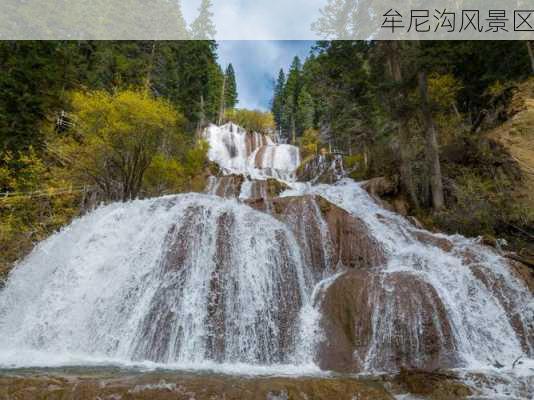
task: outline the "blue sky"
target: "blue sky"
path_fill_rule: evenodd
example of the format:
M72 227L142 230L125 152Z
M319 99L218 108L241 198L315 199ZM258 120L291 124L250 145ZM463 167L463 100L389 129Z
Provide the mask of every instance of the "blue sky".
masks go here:
M218 48L219 62L224 69L231 62L236 72L239 100L238 107L245 108L267 110L270 105L273 87L273 81L278 74L279 69L283 67L286 72L294 56L298 55L303 61L307 56L311 48L315 42L311 41L218 41Z

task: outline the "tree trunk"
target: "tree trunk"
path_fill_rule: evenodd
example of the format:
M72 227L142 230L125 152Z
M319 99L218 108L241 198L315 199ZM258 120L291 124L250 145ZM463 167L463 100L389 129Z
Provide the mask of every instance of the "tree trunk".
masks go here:
M401 183L412 204L415 208L419 208L419 203L414 184L411 165L410 142L410 131L407 120L404 119L398 129L399 143L400 167Z
M410 131L408 117L405 113L400 110L406 100L406 96L402 87L402 73L400 57L400 49L398 41L387 41L388 50L387 53L389 71L393 79L399 86L396 90L395 103L395 111L399 124L398 132L399 142L400 167L401 181L404 191L408 196L412 204L415 208L419 208L419 203L416 192L412 174L410 148Z
M291 125L292 141L295 146L296 143L296 127L295 118L293 115L291 118Z
M428 97L427 77L425 71L421 70L418 74L418 79L421 102L421 109L423 116L425 128L426 150L430 173L430 183L432 198L432 205L435 210L441 210L444 206L443 186L440 163L436 128L433 120L429 104Z
M370 153L369 148L365 142L364 141L363 159L364 167L364 171L367 176L368 168L369 170Z
M226 80L226 73L223 78L223 83L222 87L221 98L219 114L219 119L218 124L221 125L224 117L225 109L225 100Z
M153 41L151 49L150 57L148 66L147 67L147 71L145 79L144 88L146 93L148 94L150 89L151 81L151 76L154 65L156 48L156 41Z
M202 129L204 128L205 122L204 102L204 97L202 93L200 96L200 112L199 119L197 125L197 137L200 138L202 137Z
M533 50L531 41L528 41L527 39L526 43L529 56L531 64L532 72L534 75L534 50Z

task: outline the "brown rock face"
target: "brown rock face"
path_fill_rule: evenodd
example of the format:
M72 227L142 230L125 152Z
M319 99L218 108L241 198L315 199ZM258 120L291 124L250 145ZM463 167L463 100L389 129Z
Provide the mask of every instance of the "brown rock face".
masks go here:
M263 164L263 159L265 155L267 148L266 146L262 146L257 152L255 158L255 166L260 169Z
M378 242L370 233L367 226L361 219L330 203L321 197L315 196L327 223L334 247L336 256L335 261L341 261L342 265L351 268L377 268L383 266L386 260L383 250Z
M435 400L443 400L462 399L472 395L474 391L464 383L460 382L453 374L439 373L430 373L426 371L401 369L400 373L393 378L392 383L393 387L398 391L402 393L409 393L415 395L420 398Z
M325 284L316 300L322 316L321 325L323 337L317 351L317 361L321 368L338 371L357 372L366 369L393 371L402 367L428 370L458 366L460 361L452 327L444 305L435 289L416 274L405 272L385 273L381 267L385 262L385 255L363 221L318 196L303 196L274 199L268 210L262 200L252 200L249 205L268 212L291 227L305 256L306 264L312 268L317 283L327 270L330 275L341 265L350 268L330 284ZM411 233L421 242L437 247L447 252L452 251L453 245L448 239L415 230ZM513 326L521 326L516 320Z
M472 388L463 383L453 372L430 373L423 371L402 369L399 374L374 377L339 376L333 377L282 377L222 375L205 373L190 374L182 372L149 372L141 374L131 374L115 371L64 369L60 371L34 371L30 373L0 373L0 398L5 399L30 400L49 400L53 399L70 400L118 400L296 400L393 400L398 395L412 394L422 399L435 400L462 400L478 392ZM487 378L482 375L475 378L482 380ZM524 398L529 398L527 389ZM502 384L507 382L496 382L495 385Z
M343 372L359 372L365 370L394 371L405 368L427 371L459 366L461 361L457 355L457 344L446 308L435 289L415 272L386 272L383 267L387 261L384 251L362 220L318 196L274 197L263 196L245 201L249 206L272 215L292 230L309 274L311 287L326 277L341 272L336 277L322 282L314 301L321 315L319 325L322 334L316 349L316 361L322 369ZM184 223L169 232L166 246L168 250L162 269L164 276L143 326L143 336L151 339L139 343L136 352L138 358L162 361L171 358L169 338L176 323L175 306L182 301L181 284L184 267L199 249L194 244L207 228L198 220L210 210L197 206L187 210ZM234 330L226 301L237 296L237 287L227 277L232 275L239 255L235 255L229 240L236 231L236 217L230 212L205 219L216 222L214 270L210 278L210 300L206 323L209 333L206 358L225 361L229 339L242 333ZM295 327L302 301L295 284L297 280L289 252L294 245L288 237L281 233L274 238L277 244L273 260L282 272L283 279L274 283L279 294L270 305L278 311L276 344L264 352L256 354L257 359L266 363L287 361L287 356L294 349ZM501 303L527 354L531 354L534 341L534 326L525 322L512 285L483 265L474 247L459 252L474 275ZM422 244L436 247L453 255L456 251L452 240L410 227L404 233ZM517 265L512 271L514 275L528 282L529 271Z
M269 178L265 180L252 180L251 185L251 189L250 198L255 199L259 198L264 199L271 199L276 197L280 195L284 190L288 189L287 185L275 179Z
M425 231L421 230L417 231L414 230L410 233L418 240L423 243L435 246L446 252L450 252L453 247L453 243L449 240L445 238L437 236Z
M239 198L246 179L241 175L226 175L217 177L213 176L210 178L211 180L204 192L226 198ZM280 194L289 187L276 179L269 178L265 180L260 180L254 179L250 181L250 190L249 197L254 199L256 198L271 199L280 195Z
M367 191L374 200L384 208L398 213L404 216L408 215L410 211L410 207L408 202L405 198L399 191L399 184L394 180L384 177L377 177L368 180L362 183L362 188Z
M255 132L248 132L245 138L246 142L247 157L251 154L257 149L267 144L267 138L262 134Z
M534 294L534 268L517 261L513 260L509 260L508 262L510 265L514 274L520 278L524 282L526 286L530 291L530 292Z
M184 223L181 227L173 226L167 235L164 246L168 250L162 268L162 274L165 278L151 301L150 309L141 324L142 332L141 337L145 339L137 342L134 349L134 359L142 360L165 361L173 357L169 352L171 339L174 328L177 324L177 317L174 305L179 305L182 301L182 282L187 272L184 267L189 259L193 256L196 250L193 245L196 241L196 237L200 236L205 227L200 223L199 216L204 210L202 206L188 208L184 216Z
M361 371L365 366L372 369L393 371L401 367L431 370L439 367L444 368L454 366L458 361L455 355L456 347L452 330L444 306L432 286L411 273L401 272L382 274L367 270L347 271L324 289L318 300L322 316L321 326L324 332L324 339L319 347L318 358L319 365L323 368L341 371Z
M319 196L308 196L274 198L269 203L261 199L252 199L245 202L252 207L270 213L276 218L290 226L298 240L307 265L311 267L317 282L326 272L332 272L343 266L350 268L377 268L384 264L385 256L378 242L372 237L363 221Z
M372 337L372 319L373 309L371 296L373 279L375 275L365 270L359 270L346 273L325 288L317 300L322 316L321 323L322 337L318 347L317 362L321 368L326 369L346 372L363 370L365 359Z
M363 182L361 187L365 190L371 195L380 197L397 194L398 189L398 185L392 180L386 177L376 177Z
M238 198L241 190L241 187L244 181L244 177L241 175L225 175L227 176L214 177L211 186L207 188L206 192L222 197L227 198Z
M233 262L231 245L227 238L230 237L235 224L234 214L228 213L220 215L217 222L216 255L215 259L216 267L211 276L210 283L210 297L208 305L208 328L212 334L208 338L207 352L206 356L211 359L218 361L222 361L225 350L225 306L224 297L227 292L224 286L225 282L223 279L224 275L229 273L231 267Z

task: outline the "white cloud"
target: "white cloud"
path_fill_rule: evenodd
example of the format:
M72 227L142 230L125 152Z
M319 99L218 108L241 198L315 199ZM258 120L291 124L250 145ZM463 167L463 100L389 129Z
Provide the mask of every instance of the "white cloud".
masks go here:
M262 40L312 39L316 36L310 31L311 23L318 17L320 8L324 6L327 0L213 0L214 21L217 29L216 40ZM183 13L190 24L196 16L200 0L183 0L182 5Z

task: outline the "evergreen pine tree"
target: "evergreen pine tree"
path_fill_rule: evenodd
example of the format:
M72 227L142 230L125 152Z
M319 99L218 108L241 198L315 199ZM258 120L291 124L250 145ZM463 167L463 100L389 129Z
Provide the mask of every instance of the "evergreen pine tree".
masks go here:
M192 39L199 40L213 39L216 34L216 29L212 19L213 18L213 14L211 10L212 4L212 0L202 0L201 4L198 10L199 12L198 16L193 22L191 26L191 35Z
M295 56L290 67L286 84L285 89L285 97L292 95L295 101L294 108L296 108L296 102L298 98L301 86L301 79L302 65L300 60L298 56Z
M274 93L271 108L275 121L276 127L279 132L282 128L282 115L284 104L284 98L285 76L283 69L280 69L277 81L276 81L274 89Z
M227 68L225 72L225 81L224 100L226 109L231 109L235 108L235 107L238 102L237 83L236 85L235 73L232 64L230 63Z
M284 102L282 108L281 117L282 137L288 140L288 142L294 142L296 138L295 125L295 111L293 106L295 102L293 94L289 94L288 96L284 98Z
M1 41L0 46L0 111L0 154L7 150L13 151L26 150L29 146L40 147L43 139L40 127L42 121L63 105L62 90L69 87L65 79L68 78L71 65L69 60L65 58L66 42L50 41Z
M298 56L295 56L289 71L287 80L284 91L284 115L285 113L284 119L285 123L282 130L287 132L287 136L291 138L294 143L297 135L296 126L296 118L297 107L301 84L301 77L302 65Z
M303 87L300 92L299 97L297 102L296 121L297 130L299 135L303 133L305 130L313 127L314 117L314 106L313 99L309 92Z

